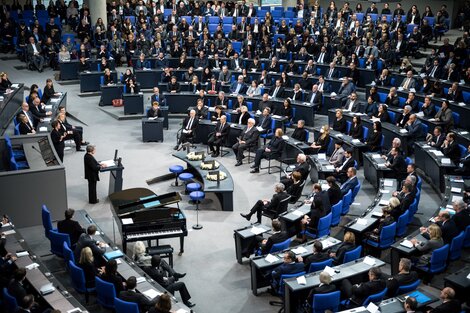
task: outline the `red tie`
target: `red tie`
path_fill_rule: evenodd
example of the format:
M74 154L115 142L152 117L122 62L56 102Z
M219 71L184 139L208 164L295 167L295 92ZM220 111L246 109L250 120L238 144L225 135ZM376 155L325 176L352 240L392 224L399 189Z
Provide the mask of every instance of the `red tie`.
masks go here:
M215 85L213 83L212 87L212 91L215 91Z

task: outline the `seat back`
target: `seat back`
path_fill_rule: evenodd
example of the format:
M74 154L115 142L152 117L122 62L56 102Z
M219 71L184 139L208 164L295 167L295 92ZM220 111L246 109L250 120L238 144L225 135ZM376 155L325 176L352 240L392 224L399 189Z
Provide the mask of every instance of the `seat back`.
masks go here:
M406 210L403 214L399 216L397 224L396 235L398 237L402 237L406 232L408 223L410 218L409 217L409 210Z
M380 236L380 245L378 245L382 248L387 248L391 246L394 242L396 231L397 222L393 222L393 223L382 228Z
M15 297L11 296L8 292L7 288L3 288L3 306L6 310L7 313L15 313L18 307L17 302Z
M81 268L77 266L71 261L69 261L68 265L69 265L71 281L73 286L76 291L80 293L85 293L86 291L85 278L84 272Z
M361 186L361 184L359 180L358 179L358 184L353 188L352 193L351 203L353 203L355 199L355 198L360 190Z
M281 275L280 280L278 292L279 295L283 297L285 292L284 284L284 280L290 278L299 277L306 274L305 271L302 271L302 272L291 274L285 274Z
M51 248L51 252L56 255L60 257L64 257L63 252L64 243L67 243L70 248L71 245L69 235L64 233L61 233L55 230L51 230L49 233L49 237Z
M389 117L390 117L390 121L393 125L396 121L396 113L391 111L388 111Z
M345 252L343 260L342 264L343 263L347 263L355 260L360 258L362 250L362 246L359 245L359 246L352 250Z
M301 197L303 189L306 183L306 180L303 180L300 184L299 188L296 189L296 193L294 193L290 194L291 198L290 197L289 203L296 203L299 198Z
M68 261L73 261L71 262L75 263L75 259L74 254L70 247L66 241L64 241L63 244L63 255L65 263L65 264L68 270Z
M139 313L139 308L137 303L124 301L116 297L114 300L114 304L115 312L118 313Z
M348 132L346 133L349 133L351 128L352 122L350 121L346 121L347 127L346 131Z
M19 123L15 125L14 128L14 135L20 135L20 131L19 128L20 124Z
M285 250L286 249L288 249L291 242L291 238L288 238L288 239L282 242L275 244L272 246L269 253L273 253Z
M431 273L438 273L444 271L447 265L447 260L449 253L449 245L447 244L442 247L433 251L432 254L430 262L429 271Z
M459 259L461 256L461 254L465 237L465 233L463 230L460 234L452 239L449 252L449 259L452 261Z
M467 226L465 231L463 247L467 248L470 247L470 225L468 226Z
M95 283L97 294L97 300L100 305L107 308L114 308L114 299L116 298L116 294L114 285L111 283L107 282L96 276L95 279Z
M308 273L310 273L323 270L326 266L330 266L331 268L333 261L331 258L321 262L317 262L311 263L309 268Z
M343 203L342 214L343 215L347 214L349 211L350 206L352 199L352 191L350 190L343 196L342 203Z
M48 239L49 237L49 231L53 229L51 217L50 212L46 205L42 205L42 221L45 232L45 235Z
M363 140L366 141L367 141L369 131L368 127L364 126L362 126L363 130Z
M378 293L371 295L367 298L364 301L362 305L365 306L366 306L371 302L376 303L382 301L382 300L386 294L388 290L386 287L384 290Z
M418 199L415 197L414 201L412 203L409 207L408 209L409 211L410 216L409 216L411 221L411 219L412 219L414 215L417 211L418 207Z
M409 165L412 163L412 159L410 157L406 157L405 160L406 164Z
M332 218L332 213L330 212L329 214L319 219L318 226L317 237L321 237L327 235L329 235Z
M343 203L341 199L338 203L332 206L331 211L332 215L331 226L335 226L339 225L341 216Z
M461 158L464 158L467 152L467 148L463 145L462 144L458 144L458 145L460 152Z
M281 214L287 211L288 203L289 205L290 196L280 201L278 209L278 214Z
M420 279L419 279L414 282L410 284L406 285L400 286L399 287L396 294L397 296L403 294L416 290L419 285L420 285L421 281Z
M312 304L313 313L322 313L328 310L333 312L337 312L340 302L340 296L341 292L339 291L329 293L325 294L315 294L313 298L313 306Z

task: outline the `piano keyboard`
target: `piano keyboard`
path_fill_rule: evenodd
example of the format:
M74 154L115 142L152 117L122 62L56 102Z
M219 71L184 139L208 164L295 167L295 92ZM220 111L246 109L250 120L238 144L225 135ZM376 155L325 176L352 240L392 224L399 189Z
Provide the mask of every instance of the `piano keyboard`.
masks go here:
M173 229L169 230L153 232L148 232L138 233L128 234L127 236L127 240L138 239L148 238L150 237L154 238L163 236L183 234L183 231L180 229Z

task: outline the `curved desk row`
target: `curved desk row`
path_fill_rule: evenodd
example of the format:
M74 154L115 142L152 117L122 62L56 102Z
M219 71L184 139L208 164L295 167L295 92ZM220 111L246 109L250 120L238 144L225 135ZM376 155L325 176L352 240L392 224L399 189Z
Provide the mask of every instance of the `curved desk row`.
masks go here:
M24 100L24 84L23 83L19 84L12 84L12 92L8 94L2 94L3 98L0 102L0 136L4 136L3 135L18 111L21 107Z
M202 185L202 190L206 193L214 193L218 198L221 204L222 211L233 211L233 197L234 183L229 171L218 161L217 161L220 165L218 169L214 170L205 170L201 169L200 165L202 161L200 160L196 161L188 160L186 152L175 152L173 156L187 163L187 167L186 171L190 172L195 175ZM225 179L218 182L216 181L212 181L207 179L207 174L213 171L219 171L224 172L227 176Z
M366 180L370 182L377 192L380 186L380 180L384 178L390 178L394 179L396 175L391 169L386 166L386 161L380 154L368 152L363 154L363 162L364 176Z
M75 80L79 78L79 66L80 60L72 60L67 62L59 62L60 78L61 81L70 80ZM90 60L86 61L90 64L90 70L94 71L98 71L102 68L98 66L101 63L101 59L93 59L95 60ZM108 59L108 65L113 72L115 69L115 63L113 59Z

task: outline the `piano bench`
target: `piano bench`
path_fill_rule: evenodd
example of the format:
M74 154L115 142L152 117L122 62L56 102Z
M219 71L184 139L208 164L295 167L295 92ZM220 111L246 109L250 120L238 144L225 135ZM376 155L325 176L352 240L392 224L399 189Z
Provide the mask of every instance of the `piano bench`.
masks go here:
M169 264L172 268L173 266L173 252L174 250L171 245L159 245L161 246L148 247L147 249L147 253L152 256L155 255L159 255L164 258L166 258L165 257L169 259Z

